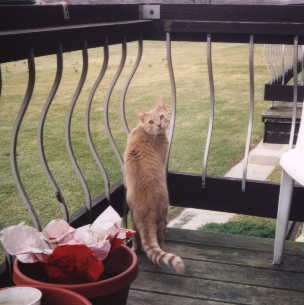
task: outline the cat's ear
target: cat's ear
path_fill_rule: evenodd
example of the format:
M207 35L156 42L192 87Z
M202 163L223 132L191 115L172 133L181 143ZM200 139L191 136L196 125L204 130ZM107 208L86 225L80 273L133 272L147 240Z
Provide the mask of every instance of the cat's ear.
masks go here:
M162 100L161 101L157 106L157 111L160 112L164 111L167 112L167 110L166 106Z
M143 122L144 122L144 121L146 114L145 112L141 111L136 111L135 114L140 121Z

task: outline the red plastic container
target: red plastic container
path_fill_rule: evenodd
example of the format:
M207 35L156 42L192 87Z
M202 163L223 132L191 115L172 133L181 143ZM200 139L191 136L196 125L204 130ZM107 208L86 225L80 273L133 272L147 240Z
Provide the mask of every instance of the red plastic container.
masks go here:
M126 305L130 285L137 275L138 270L137 257L135 253L127 246L124 245L114 251L104 263L106 271L118 275L116 275L107 279L94 282L90 282L78 284L60 284L43 281L43 275L39 266L39 264L25 264L15 260L13 272L13 280L16 285L22 285L39 286L68 289L76 292L88 298L95 305Z

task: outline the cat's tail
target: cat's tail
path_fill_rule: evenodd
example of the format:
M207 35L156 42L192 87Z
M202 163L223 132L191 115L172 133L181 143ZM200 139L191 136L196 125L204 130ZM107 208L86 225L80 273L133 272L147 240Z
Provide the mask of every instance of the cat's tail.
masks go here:
M142 242L142 246L148 257L153 263L160 265L164 265L174 270L179 273L184 273L185 271L185 266L183 260L178 256L174 254L163 251L160 247L157 239L156 234L151 236L152 231L151 233L150 231L149 237L147 236L141 236Z
M179 273L184 273L185 271L185 266L183 261L182 258L174 254L167 252L163 251L160 247L148 247L145 251L148 257L153 263L166 266L173 269L174 270Z

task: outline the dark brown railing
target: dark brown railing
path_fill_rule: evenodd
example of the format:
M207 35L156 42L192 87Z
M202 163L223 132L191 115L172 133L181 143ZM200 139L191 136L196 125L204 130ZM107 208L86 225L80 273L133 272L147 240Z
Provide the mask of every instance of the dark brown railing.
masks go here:
M36 227L41 228L39 219L20 177L17 155L17 146L20 129L35 87L35 57L53 54L57 57L57 70L55 79L41 113L38 131L38 146L41 162L60 206L64 217L76 226L86 223L97 216L110 203L123 215L125 210L124 191L121 180L111 186L102 160L96 151L91 135L90 126L91 106L94 95L107 69L109 56L108 45L121 44L122 48L120 64L106 93L104 104L104 124L106 133L112 145L118 164L122 167L122 159L111 131L109 116L109 104L113 90L124 66L128 42L138 41L138 53L132 70L125 83L120 102L122 123L127 134L129 129L125 114L125 99L129 85L139 65L143 51L142 46L143 40L165 40L167 48L167 61L171 87L172 105L172 116L170 130L170 144L174 133L176 101L176 90L171 52L171 41L207 41L207 56L210 90L210 118L206 145L204 151L202 175L168 172L169 193L172 205L276 218L279 185L275 183L247 180L247 162L245 162L242 179L218 177L209 177L208 172L208 156L210 143L212 138L213 118L215 104L212 63L212 42L248 43L249 49L250 92L247 135L244 156L247 161L251 140L254 100L254 81L253 48L254 44L292 44L295 50L295 64L293 68L293 77L297 80L297 47L304 43L304 6L300 5L283 6L279 5L230 5L225 1L200 1L200 4L152 4L138 3L134 4L58 5L22 5L0 6L0 63L25 59L28 63L28 87L14 125L11 143L11 166L15 182L22 200L26 206ZM48 111L60 83L63 69L62 62L62 53L75 50L82 50L82 72L68 109L65 127L65 141L71 162L85 194L85 205L78 211L70 216L62 193L48 165L44 150L44 128ZM74 153L71 137L71 122L76 104L86 78L88 63L88 48L103 47L104 59L100 72L89 93L85 120L88 145L104 180L105 193L93 199ZM290 219L304 221L303 188L295 186ZM298 85L296 81L293 87L293 102L296 107ZM0 77L0 93L3 85ZM295 116L292 123L294 129Z

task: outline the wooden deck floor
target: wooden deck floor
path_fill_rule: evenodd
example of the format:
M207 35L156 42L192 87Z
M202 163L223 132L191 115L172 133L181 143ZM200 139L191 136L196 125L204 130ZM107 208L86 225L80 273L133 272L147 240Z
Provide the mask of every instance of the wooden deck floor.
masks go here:
M232 235L218 234L176 229L169 229L167 236L167 249L183 257L187 268L186 274L180 275L151 264L144 255L139 257L139 266L140 271L138 277L131 288L127 305L218 305L235 304L274 305L304 305L304 244L289 242L285 254L284 264L278 267L272 265L272 254L273 240Z

